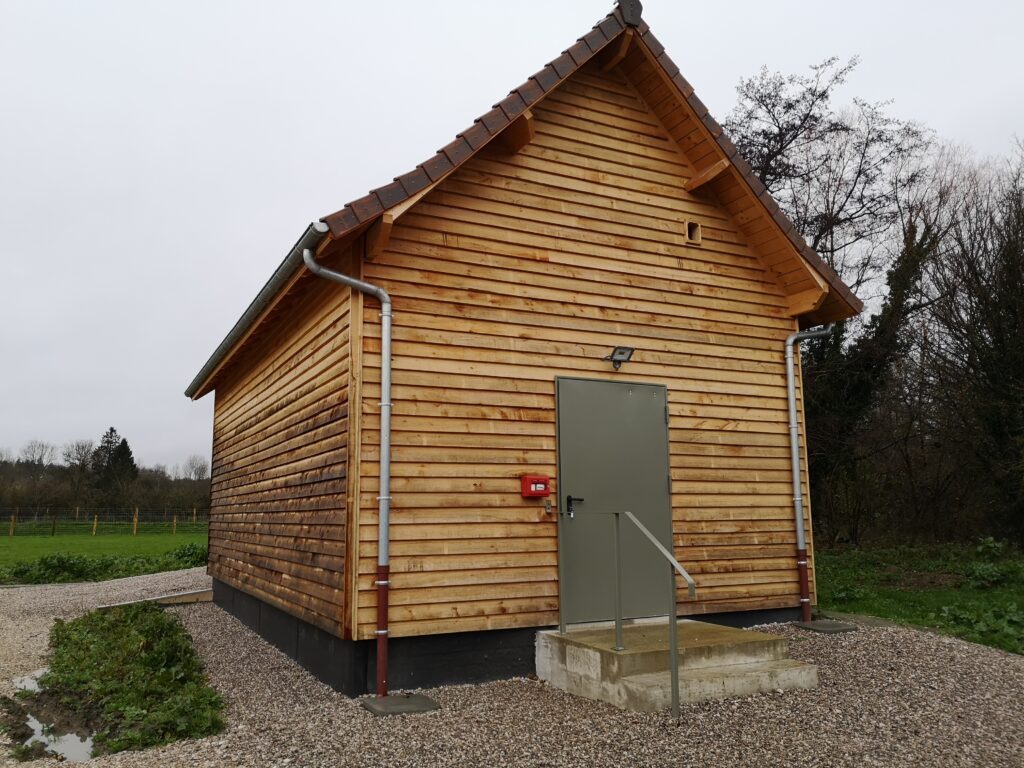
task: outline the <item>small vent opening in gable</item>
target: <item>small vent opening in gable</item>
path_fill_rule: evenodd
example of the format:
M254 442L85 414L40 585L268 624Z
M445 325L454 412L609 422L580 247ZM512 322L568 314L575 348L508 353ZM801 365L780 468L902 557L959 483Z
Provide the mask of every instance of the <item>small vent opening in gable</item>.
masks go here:
M700 245L702 238L701 223L694 221L686 221L686 235L688 243Z

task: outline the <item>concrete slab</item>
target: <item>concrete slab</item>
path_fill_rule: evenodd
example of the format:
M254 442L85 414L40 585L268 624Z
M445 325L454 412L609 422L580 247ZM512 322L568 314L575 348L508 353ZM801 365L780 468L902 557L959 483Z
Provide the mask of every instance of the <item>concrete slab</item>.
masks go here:
M614 627L588 628L560 634L556 631L538 632L536 663L538 676L553 686L573 694L603 701L631 710L654 711L669 706L670 692L668 621L624 626L624 650L615 651ZM679 622L680 701L687 702L746 695L768 690L813 687L817 685L817 669L813 666L789 659L786 638L754 631L685 620Z
M890 620L874 616L834 611L817 610L817 614L820 618L831 619L851 623L855 623L871 627L895 627L908 626Z
M681 670L680 675L680 703L685 705L704 701L746 696L773 690L814 689L818 682L816 666L789 659L764 662L743 664L693 670ZM658 711L669 708L671 703L671 682L669 672L631 676L623 680L625 708L640 711Z
M161 606L188 604L213 601L213 588L185 592L175 593L149 598L99 606L97 610L103 610L146 602L153 602Z
M796 622L795 626L808 631L826 634L836 634L856 631L857 627L853 624L827 619L819 619L806 622Z
M362 699L360 703L362 707L378 717L396 715L419 714L440 709L440 704L425 696L418 694L403 694L399 693L381 697L375 696Z

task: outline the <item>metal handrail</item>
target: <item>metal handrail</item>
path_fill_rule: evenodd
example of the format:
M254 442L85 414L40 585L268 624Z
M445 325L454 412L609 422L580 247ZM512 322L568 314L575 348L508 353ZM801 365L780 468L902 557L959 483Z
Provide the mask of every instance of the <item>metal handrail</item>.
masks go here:
M615 590L615 648L617 652L625 650L623 633L621 543L621 518L624 514L670 563L670 607L667 615L669 636L671 695L671 709L673 717L679 718L678 622L676 602L676 573L682 576L688 586L688 596L694 599L696 591L695 581L685 569L654 535L637 518L630 510L620 511L591 511L586 514L612 514L616 517L614 543L616 575ZM565 633L565 622L560 620L560 632Z

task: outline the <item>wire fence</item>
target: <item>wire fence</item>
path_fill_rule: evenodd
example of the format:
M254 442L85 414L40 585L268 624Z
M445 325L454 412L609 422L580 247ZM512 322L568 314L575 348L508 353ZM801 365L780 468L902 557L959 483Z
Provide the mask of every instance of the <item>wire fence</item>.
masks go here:
M196 508L186 509L115 509L77 508L0 508L0 520L5 523L0 533L9 537L75 535L91 536L122 535L183 534L206 533L209 525L209 511Z

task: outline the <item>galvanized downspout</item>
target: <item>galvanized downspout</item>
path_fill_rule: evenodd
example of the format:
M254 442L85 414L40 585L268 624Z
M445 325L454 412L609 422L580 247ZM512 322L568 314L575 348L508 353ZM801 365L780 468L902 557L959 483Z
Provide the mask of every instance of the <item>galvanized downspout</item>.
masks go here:
M794 510L797 539L796 553L800 588L800 600L803 622L811 621L811 604L809 584L807 547L804 523L804 510L797 410L794 356L794 346L804 339L823 337L831 331L831 326L816 330L796 333L789 335L785 342L785 359L786 367L792 477Z
M378 503L379 514L377 575L375 583L377 590L377 628L375 633L377 640L376 679L378 696L388 696L388 642L389 572L389 519L391 502L390 487L391 432L392 304L388 293L382 288L324 267L316 262L312 250L306 248L303 252L303 260L308 269L318 276L334 281L375 297L380 301L382 326L381 379L380 485Z

